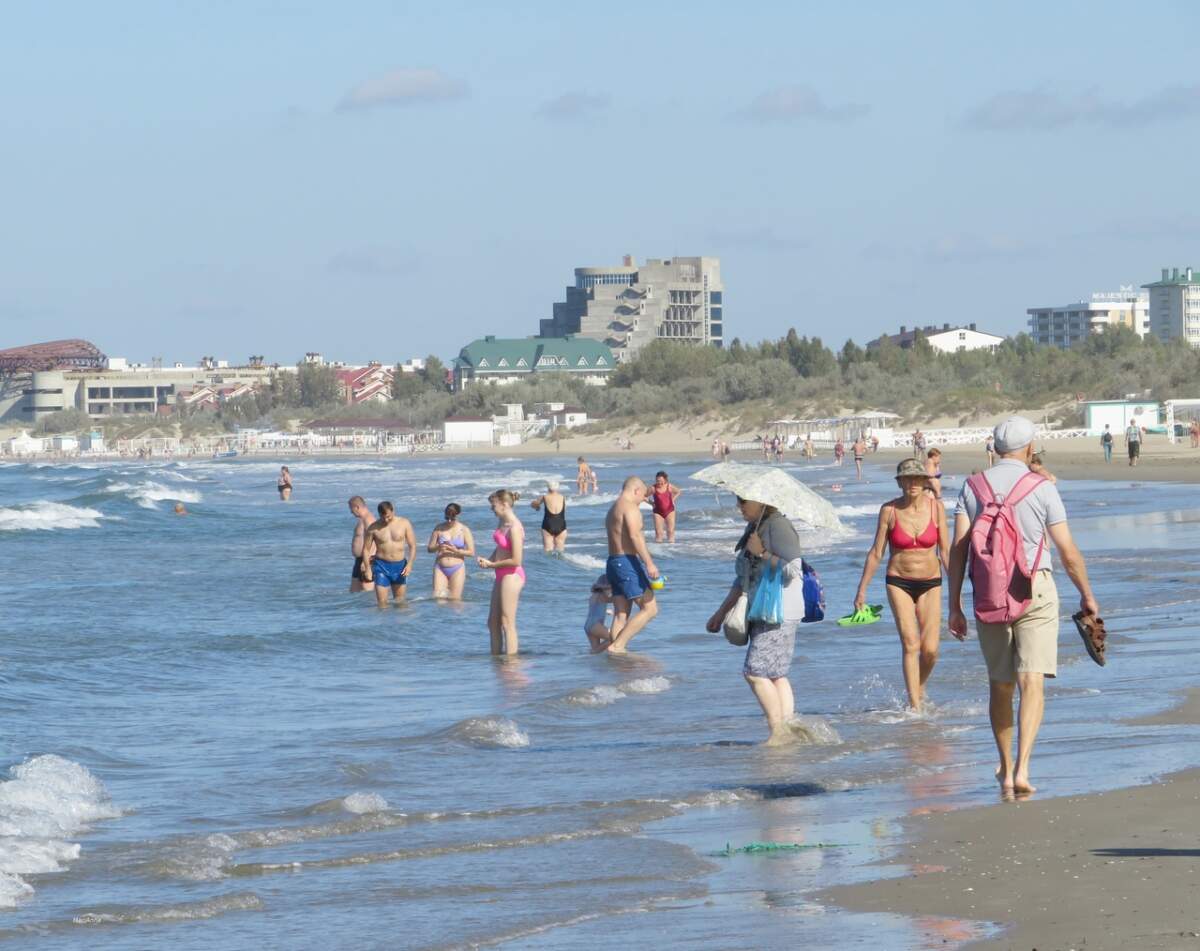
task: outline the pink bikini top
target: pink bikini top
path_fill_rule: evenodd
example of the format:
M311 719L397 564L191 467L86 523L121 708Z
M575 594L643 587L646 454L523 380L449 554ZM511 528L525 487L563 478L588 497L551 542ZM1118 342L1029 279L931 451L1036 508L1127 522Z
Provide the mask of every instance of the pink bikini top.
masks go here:
M496 545L500 548L507 550L511 549L511 543L509 535L504 530L497 528L493 534L493 538Z

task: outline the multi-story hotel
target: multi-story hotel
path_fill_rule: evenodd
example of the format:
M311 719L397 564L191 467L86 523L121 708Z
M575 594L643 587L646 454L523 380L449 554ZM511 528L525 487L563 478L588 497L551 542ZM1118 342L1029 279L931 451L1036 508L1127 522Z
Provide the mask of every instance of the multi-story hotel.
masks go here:
M659 338L697 344L723 346L723 288L718 257L678 257L667 259L650 259L638 266L629 255L619 267L576 267L574 286L566 288L566 300L553 305L553 317L540 321L540 337L583 336L607 344L618 360L624 361L649 342Z
M1099 292L1091 294L1091 299L1055 307L1027 308L1030 335L1036 344L1067 348L1091 334L1101 332L1105 327L1123 325L1133 330L1142 337L1150 330L1149 295L1136 291L1132 285L1114 292Z
M1149 290L1150 331L1163 342L1179 339L1185 340L1193 347L1200 347L1200 272L1188 267L1183 269L1175 268L1163 268L1161 280L1142 286Z

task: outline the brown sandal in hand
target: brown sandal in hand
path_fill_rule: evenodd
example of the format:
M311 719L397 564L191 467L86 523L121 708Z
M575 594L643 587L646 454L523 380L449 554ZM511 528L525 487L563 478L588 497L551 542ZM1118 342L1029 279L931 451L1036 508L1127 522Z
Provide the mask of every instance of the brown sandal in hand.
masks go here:
M1090 657L1100 666L1106 666L1106 632L1104 622L1101 618L1081 610L1072 616L1073 620Z

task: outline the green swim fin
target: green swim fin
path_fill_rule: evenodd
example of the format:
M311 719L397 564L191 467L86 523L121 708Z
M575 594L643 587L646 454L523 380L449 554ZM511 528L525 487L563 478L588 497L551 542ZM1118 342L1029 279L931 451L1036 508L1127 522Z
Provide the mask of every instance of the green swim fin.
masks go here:
M867 605L860 610L838 619L837 623L841 626L856 626L874 623L882 619L883 605Z

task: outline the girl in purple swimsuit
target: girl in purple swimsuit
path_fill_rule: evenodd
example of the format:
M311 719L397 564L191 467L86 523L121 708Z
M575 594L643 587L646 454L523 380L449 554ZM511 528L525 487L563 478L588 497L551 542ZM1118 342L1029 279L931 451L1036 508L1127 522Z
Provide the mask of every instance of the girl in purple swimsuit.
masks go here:
M461 600L466 580L465 560L475 555L475 548L472 534L467 526L458 521L462 508L456 503L451 503L444 509L445 521L434 528L427 546L428 551L435 554L433 573L433 596L438 599Z

